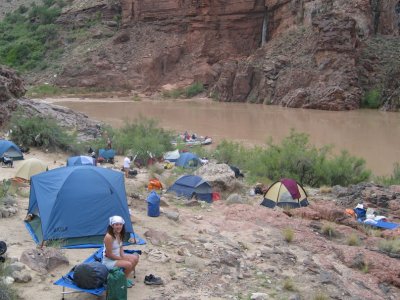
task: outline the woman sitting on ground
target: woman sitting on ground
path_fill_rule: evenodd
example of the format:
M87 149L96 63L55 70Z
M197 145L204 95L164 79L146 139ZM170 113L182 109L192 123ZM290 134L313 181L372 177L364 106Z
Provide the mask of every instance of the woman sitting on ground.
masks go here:
M107 229L107 233L104 239L104 247L102 263L106 266L109 270L115 267L123 267L125 275L127 279L127 287L132 287L134 282L128 279L130 274L135 268L139 260L139 256L135 254L125 254L122 246L125 233L125 222L123 218L119 216L114 216L109 219L109 225Z

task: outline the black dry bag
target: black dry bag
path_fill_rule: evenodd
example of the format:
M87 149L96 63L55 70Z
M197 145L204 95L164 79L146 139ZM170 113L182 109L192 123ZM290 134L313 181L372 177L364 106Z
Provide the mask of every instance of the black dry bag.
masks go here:
M88 263L83 263L75 267L74 270L73 280L78 287L85 289L95 289L103 286L107 279L108 274L108 270L106 266L99 262L92 262Z

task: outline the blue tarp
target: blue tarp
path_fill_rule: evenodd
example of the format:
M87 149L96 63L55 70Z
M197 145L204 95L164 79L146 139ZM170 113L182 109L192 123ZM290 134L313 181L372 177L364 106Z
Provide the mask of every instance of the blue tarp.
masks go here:
M7 140L0 140L0 157L4 156L2 155L6 155L9 157L14 159L15 160L23 159L23 155L19 147L12 142Z
M69 167L58 168L31 177L31 183L28 213L40 218L40 234L42 239L38 242L50 240L66 240L74 238L88 238L96 236L104 236L111 216L116 215L122 216L126 222L125 226L127 233L134 233L127 204L123 173L108 169L92 166L78 166L73 168Z
M186 168L197 167L201 165L200 161L197 155L194 154L189 152L184 153L180 154L180 157L176 160L175 165L181 167Z
M75 166L88 165L92 165L92 166L96 165L95 160L93 157L87 156L72 156L74 157L69 157L67 160L67 166Z
M179 196L184 196L189 199L196 196L199 200L203 200L207 202L212 202L212 189L210 184L202 179L201 177L193 175L184 175L177 180L166 192L171 192L171 191L175 192Z
M393 230L399 227L400 225L400 224L397 223L387 222L380 220L379 221L369 220L368 219L364 221L359 220L359 222L363 224L368 225L379 228Z
M99 157L103 157L105 159L113 159L115 156L115 150L111 149L105 150L107 149L99 149Z

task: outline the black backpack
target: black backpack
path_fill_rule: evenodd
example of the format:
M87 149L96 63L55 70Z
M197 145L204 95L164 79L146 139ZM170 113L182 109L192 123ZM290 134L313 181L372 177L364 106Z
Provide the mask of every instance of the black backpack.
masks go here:
M103 264L99 262L91 262L89 263L83 263L75 267L74 270L73 280L78 287L85 289L95 289L101 287L105 284L108 275L108 271L107 267Z

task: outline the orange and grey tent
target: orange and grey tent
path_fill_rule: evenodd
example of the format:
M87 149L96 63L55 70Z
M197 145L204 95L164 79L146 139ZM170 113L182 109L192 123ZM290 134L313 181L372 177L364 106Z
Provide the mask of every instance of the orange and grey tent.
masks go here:
M270 208L274 208L275 206L296 208L306 206L309 204L307 199L307 195L303 187L293 179L281 179L270 186L264 195L264 198L261 204L262 205Z

